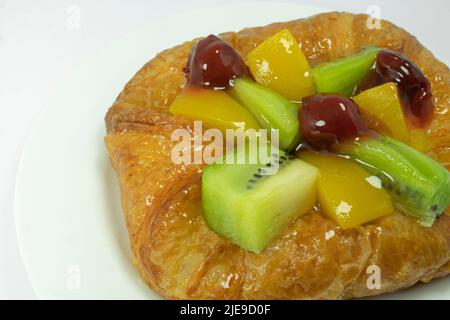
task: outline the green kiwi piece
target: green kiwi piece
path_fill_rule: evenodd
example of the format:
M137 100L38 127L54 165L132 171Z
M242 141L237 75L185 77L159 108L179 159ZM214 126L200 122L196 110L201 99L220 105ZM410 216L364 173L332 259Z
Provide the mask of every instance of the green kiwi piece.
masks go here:
M352 95L356 86L360 80L364 78L373 65L377 54L379 50L378 48L367 48L356 54L334 61L320 64L312 69L312 75L315 86L318 93L334 93L348 96Z
M450 174L448 170L432 159L409 146L399 141L383 136L372 138L365 138L346 143L339 146L339 153L348 156L382 181L383 186L391 195L398 209L402 212L414 216L424 227L431 227L436 219L444 212L450 203Z
M284 150L289 150L299 139L299 132L298 109L297 105L293 103L278 93L255 82L245 79L235 79L229 92L231 96L248 109L253 115L259 124L270 132L273 129L279 129L279 147Z
M274 149L265 157L256 157L254 162L250 161L248 146L227 154L221 163L217 163L209 166L202 173L202 201L205 219L209 227L215 232L244 249L257 253L262 251L279 233L282 229L291 223L298 217L311 209L316 201L316 181L318 174L318 169L299 159L287 154L280 150ZM236 159L244 159L241 164L236 163Z

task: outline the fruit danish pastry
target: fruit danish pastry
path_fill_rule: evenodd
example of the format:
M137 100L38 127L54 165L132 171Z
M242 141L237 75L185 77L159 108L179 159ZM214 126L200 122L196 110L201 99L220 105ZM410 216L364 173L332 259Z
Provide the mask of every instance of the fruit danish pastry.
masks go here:
M343 299L379 295L450 274L450 174L450 71L410 34L389 22L382 21L379 29L367 28L367 16L333 12L302 19L196 39L164 51L151 60L130 80L106 114L106 147L119 180L122 204L134 262L144 281L163 297L174 299ZM208 139L194 149L198 123L215 134L236 130L257 132L263 128L271 139L265 146L268 153L249 162L249 146L216 149L208 161L174 161L173 152L177 147L189 159L208 148ZM182 149L173 135L178 132L188 141ZM238 164L227 161L240 155L245 160Z

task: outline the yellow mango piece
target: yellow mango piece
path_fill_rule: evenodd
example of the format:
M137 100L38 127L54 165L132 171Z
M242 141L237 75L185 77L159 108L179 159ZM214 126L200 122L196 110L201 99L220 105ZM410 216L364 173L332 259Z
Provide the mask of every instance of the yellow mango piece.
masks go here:
M406 123L396 85L391 82L367 90L352 98L359 107L363 116L371 127L379 132L390 136L409 144L411 141L408 128Z
M378 177L373 176L356 164L346 159L331 155L327 155L310 151L305 151L298 154L301 159L317 167L320 171L317 186L318 199L321 213L333 220L341 227L345 229L354 227L371 221L394 212L394 210L391 199L388 194L381 186L381 181Z
M292 101L300 101L304 97L314 94L314 87L309 65L307 60L296 40L288 30L284 29L263 42L247 55L247 63L252 74L256 81L280 93Z
M367 90L352 98L359 107L364 118L370 127L381 133L402 141L420 151L425 152L429 151L430 147L428 141L426 129L416 128L409 126L404 114L397 88L395 84L391 82Z
M410 140L411 142L407 144L424 153L428 153L432 149L432 145L430 143L430 139L427 132L428 130L426 129L409 127Z
M185 87L175 99L169 109L170 112L175 115L181 115L194 120L201 120L204 127L209 128L215 128L225 132L226 129L247 129L251 128L255 129L259 129L260 127L249 111L233 99L224 91L189 87Z

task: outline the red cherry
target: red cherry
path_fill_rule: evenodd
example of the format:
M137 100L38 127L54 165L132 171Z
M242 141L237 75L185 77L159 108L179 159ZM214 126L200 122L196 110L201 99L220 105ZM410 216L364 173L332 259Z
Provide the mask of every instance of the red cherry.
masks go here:
M363 120L356 105L351 99L342 96L323 94L317 94L303 99L303 106L300 118L300 122L301 132L308 143L315 148L319 150L328 148L340 142L368 134L369 130Z
M189 74L189 84L208 88L227 88L230 84L230 80L242 75L246 72L246 67L243 61L239 55L234 49L221 39L214 35L209 36L199 41L192 49L187 66L185 67L184 71Z
M377 72L384 82L395 82L399 89L405 114L411 123L418 127L426 127L431 121L434 114L434 106L432 100L431 85L417 65L405 57L396 52L386 50L382 50L377 54L376 69Z

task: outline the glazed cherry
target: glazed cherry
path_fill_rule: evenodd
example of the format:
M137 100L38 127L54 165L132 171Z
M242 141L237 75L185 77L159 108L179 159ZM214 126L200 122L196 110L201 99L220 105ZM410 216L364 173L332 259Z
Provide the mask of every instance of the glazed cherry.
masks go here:
M244 74L246 70L246 66L238 53L229 45L215 35L211 35L199 41L192 49L187 65L184 70L188 75L188 83L192 85L210 88L227 88L230 84L231 80Z
M355 92L355 96L356 95L362 92L378 86L384 84L385 82L381 77L376 71L375 69L371 69L363 79L359 82Z
M351 99L341 96L317 94L303 99L303 104L300 121L301 132L308 143L317 150L327 149L340 142L350 139L366 135L370 132L363 120L355 103Z
M383 50L378 53L376 63L376 70L378 74L384 82L395 82L399 89L405 114L411 123L418 127L423 127L429 124L433 117L434 112L434 108L432 100L431 85L417 65L398 53L387 50Z

